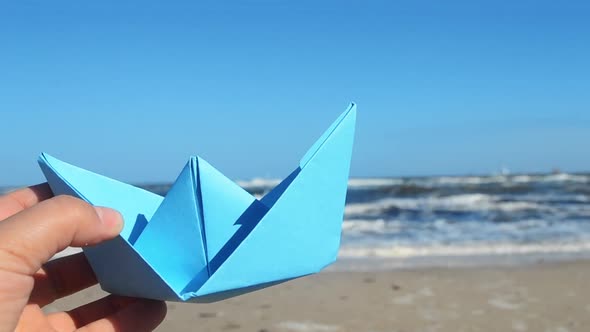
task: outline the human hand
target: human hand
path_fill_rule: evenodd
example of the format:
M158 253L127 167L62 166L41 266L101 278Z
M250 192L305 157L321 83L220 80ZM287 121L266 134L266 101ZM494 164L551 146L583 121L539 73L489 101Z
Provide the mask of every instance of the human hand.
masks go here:
M87 332L100 331L116 332L129 331L152 331L166 316L166 306L164 302L123 297L111 295L67 312L44 314L41 308L62 297L72 294L97 283L96 278L83 254L81 253L47 262L55 254L69 246L88 246L113 238L122 230L123 221L119 213L111 209L92 206L78 199L68 196L53 197L47 183L22 189L0 197L0 331L83 331Z

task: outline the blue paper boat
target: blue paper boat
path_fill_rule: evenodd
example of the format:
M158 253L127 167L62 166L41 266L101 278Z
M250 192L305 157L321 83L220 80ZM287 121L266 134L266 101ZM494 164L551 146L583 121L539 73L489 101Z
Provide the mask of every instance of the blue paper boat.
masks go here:
M339 247L356 118L356 106L352 103L348 108L308 151L291 174L261 199L257 199L222 174L200 157L191 157L165 198L139 188L70 165L46 154L41 154L39 164L54 194L75 196L97 206L106 206L119 210L124 217L125 225L120 235L114 239L98 245L83 249L104 291L127 296L173 301L209 302L237 295L302 276L318 272L336 259Z

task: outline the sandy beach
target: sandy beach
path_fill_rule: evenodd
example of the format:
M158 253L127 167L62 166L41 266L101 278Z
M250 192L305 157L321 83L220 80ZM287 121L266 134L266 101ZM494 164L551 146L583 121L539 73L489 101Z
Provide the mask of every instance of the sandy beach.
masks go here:
M261 332L282 331L287 332L376 331L438 331L442 332L473 331L530 331L569 332L590 330L590 261L539 263L522 266L447 268L422 268L373 272L324 272L246 295L211 304L194 304L168 303L168 317L157 331L248 331ZM106 295L97 286L53 304L47 310L64 310Z

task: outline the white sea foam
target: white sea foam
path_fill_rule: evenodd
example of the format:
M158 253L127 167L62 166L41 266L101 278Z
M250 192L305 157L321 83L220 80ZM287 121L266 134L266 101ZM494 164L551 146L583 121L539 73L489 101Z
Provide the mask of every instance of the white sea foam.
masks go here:
M534 181L534 179L532 176L526 175L517 175L510 178L510 182L511 181L515 183L528 183Z
M343 222L342 229L345 234L354 234L377 233L384 233L399 230L401 226L399 222L394 221L390 221L386 222L382 219L376 220L346 220Z
M545 176L542 180L542 181L549 182L570 182L585 183L589 183L590 181L590 176L586 175L578 175L574 174L560 173L561 174L556 174Z
M503 175L491 176L444 177L440 177L428 178L434 183L444 185L476 185L498 183L527 183L539 181L542 182L563 182L586 183L590 183L590 175L571 174L565 173L558 173L560 174L540 175L521 175L507 176Z
M369 189L399 185L403 184L404 180L397 178L351 178L348 183L349 188L358 189ZM281 182L281 179L257 178L249 180L240 180L236 181L238 185L244 188L273 188Z
M586 252L590 251L590 241L585 242L571 243L546 243L524 244L505 243L489 244L457 245L406 246L355 247L349 247L343 246L340 250L339 257L344 258L364 258L368 257L383 258L433 257L442 256L448 257L457 256L477 256L498 255L521 254L539 254L562 253L573 253Z
M399 185L403 184L404 180L397 178L351 178L348 183L349 188L358 189L365 189L385 187Z
M543 193L539 194L534 194L520 195L518 198L519 201L532 202L546 202L550 203L553 202L557 203L567 201L575 203L585 203L590 202L590 197L580 194L568 194L562 193L558 195L551 193Z
M548 211L550 207L535 202L523 201L502 201L498 196L483 194L461 194L443 197L436 197L432 196L416 198L389 198L367 203L355 203L347 205L345 209L345 213L348 218L356 215L373 214L378 214L392 208L429 211L430 210L441 210L461 212L462 211L491 211L489 210L508 212L512 212L524 210L533 210Z
M495 183L502 182L506 180L506 176L468 176L466 177L442 177L434 178L430 179L433 183L441 185L477 185Z
M279 179L253 178L255 179L247 180L239 180L238 179L237 184L244 188L270 188L274 187L280 183L282 181Z

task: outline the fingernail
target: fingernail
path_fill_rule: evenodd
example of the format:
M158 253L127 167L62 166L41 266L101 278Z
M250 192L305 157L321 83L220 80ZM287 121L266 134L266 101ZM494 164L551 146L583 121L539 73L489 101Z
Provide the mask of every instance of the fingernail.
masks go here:
M118 211L109 208L103 207L99 207L95 206L94 208L102 223L110 229L117 230L117 233L121 231L123 227L123 219L121 215Z

